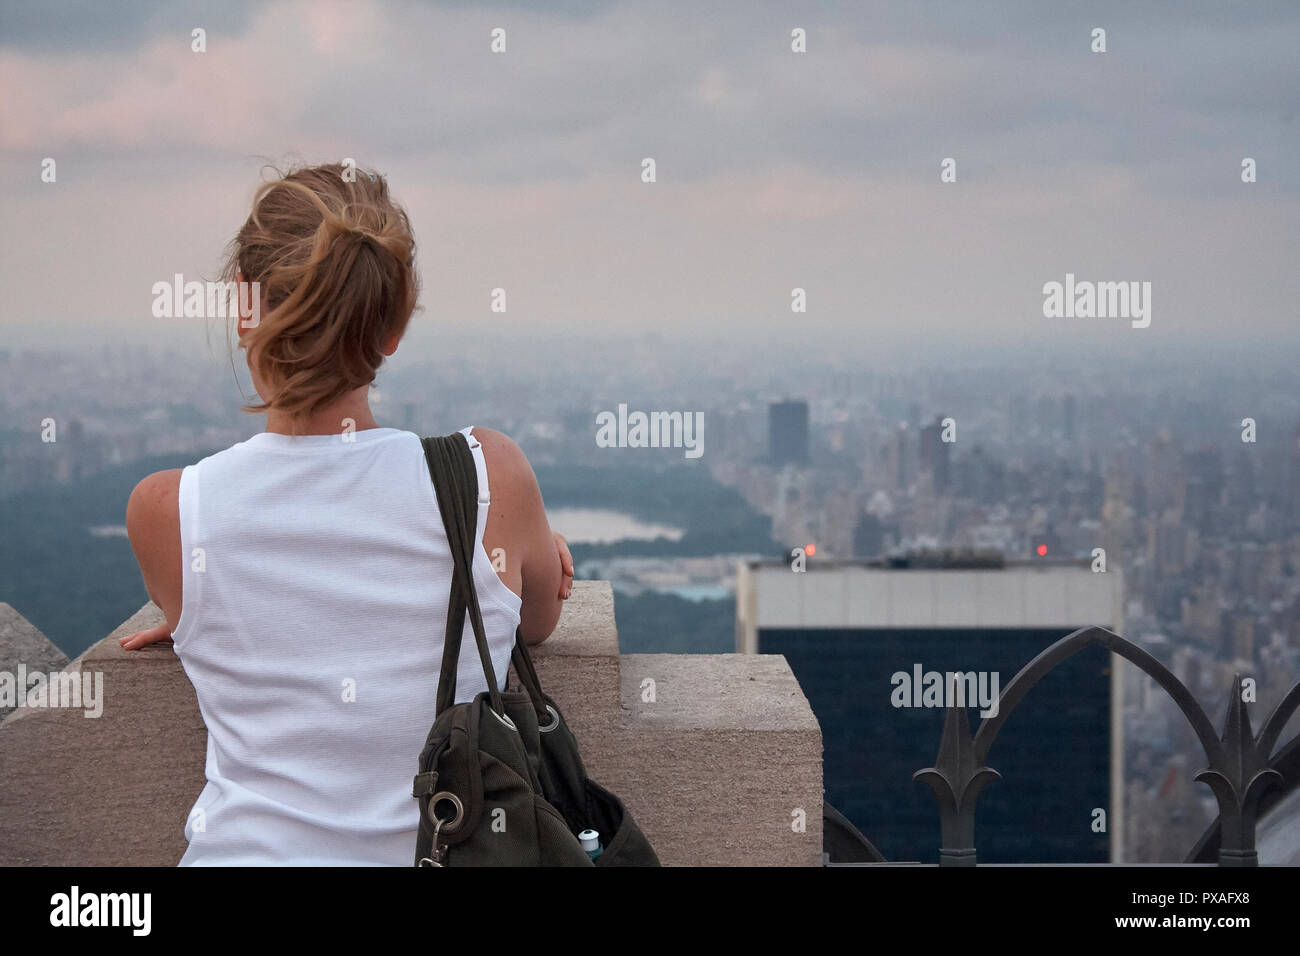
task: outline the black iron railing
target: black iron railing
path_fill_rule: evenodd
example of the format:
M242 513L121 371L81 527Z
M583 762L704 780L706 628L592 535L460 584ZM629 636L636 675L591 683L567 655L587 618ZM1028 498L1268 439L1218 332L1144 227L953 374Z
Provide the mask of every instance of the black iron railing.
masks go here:
M1209 763L1194 779L1209 785L1218 803L1218 863L1222 866L1257 866L1255 838L1260 799L1269 787L1283 779L1272 763L1273 749L1282 730L1300 704L1300 681L1295 684L1269 716L1258 735L1252 735L1240 674L1234 676L1222 735L1218 735L1208 717L1188 689L1161 663L1137 645L1102 627L1089 627L1075 631L1050 646L1027 664L1002 690L995 715L983 719L972 736L966 706L948 707L935 766L918 770L913 777L930 785L938 800L941 825L940 866L974 866L978 860L973 838L976 804L983 787L1001 776L988 765L988 756L997 735L1018 704L1041 679L1063 661L1089 646L1101 646L1137 665L1169 694L1192 726Z

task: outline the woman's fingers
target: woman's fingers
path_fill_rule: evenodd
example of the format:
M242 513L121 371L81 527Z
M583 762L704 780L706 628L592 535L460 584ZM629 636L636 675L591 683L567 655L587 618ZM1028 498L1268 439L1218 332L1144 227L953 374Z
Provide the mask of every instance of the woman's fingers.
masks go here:
M154 628L138 631L120 639L120 643L123 648L129 650L138 649L153 643L172 642L170 627L165 623Z
M559 595L561 599L567 599L571 594L574 571L572 557L564 537L558 532L553 532L557 551L561 562L562 576Z

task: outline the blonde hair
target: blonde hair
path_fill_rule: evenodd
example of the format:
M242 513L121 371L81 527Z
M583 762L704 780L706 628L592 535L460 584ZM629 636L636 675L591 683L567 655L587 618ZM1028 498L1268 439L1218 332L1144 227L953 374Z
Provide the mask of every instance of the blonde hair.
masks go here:
M259 283L262 300L259 323L244 334L242 344L266 394L261 403L243 406L249 412L283 410L296 422L354 389L372 383L384 357L382 349L394 334L403 334L419 296L419 279L414 267L415 243L406 212L389 197L387 182L381 175L358 168L330 164L294 170L262 185L256 193L250 215L230 245L223 272L226 283L240 272L246 281Z

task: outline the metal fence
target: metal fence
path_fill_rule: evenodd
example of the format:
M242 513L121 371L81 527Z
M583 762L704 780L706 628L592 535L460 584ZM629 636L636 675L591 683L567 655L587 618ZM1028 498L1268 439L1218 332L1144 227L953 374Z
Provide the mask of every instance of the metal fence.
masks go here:
M1257 866L1256 829L1262 796L1274 785L1284 781L1274 749L1282 730L1300 705L1300 680L1294 685L1274 709L1256 736L1252 731L1240 673L1233 677L1223 731L1220 735L1192 694L1166 667L1139 646L1103 627L1080 628L1046 648L1016 674L1001 692L995 715L983 719L972 736L966 707L958 704L947 708L936 764L916 771L912 778L929 784L938 802L941 826L940 866L976 866L974 834L977 800L985 785L1001 777L987 762L1000 729L1032 688L1059 664L1090 645L1102 647L1134 663L1170 695L1191 726L1205 754L1207 766L1193 778L1208 785L1216 798L1220 817L1189 855L1188 862L1208 861L1216 835L1219 866ZM829 847L833 840L844 863L885 863L884 857L832 807L824 813Z

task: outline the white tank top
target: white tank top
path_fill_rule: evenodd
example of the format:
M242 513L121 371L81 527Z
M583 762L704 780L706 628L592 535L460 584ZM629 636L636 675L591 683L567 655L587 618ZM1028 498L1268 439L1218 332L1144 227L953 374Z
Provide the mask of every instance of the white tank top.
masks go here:
M184 469L178 489L183 566L182 614L173 635L175 651L193 685L208 734L204 786L184 826L189 845L180 865L413 865L419 808L410 791L420 752L433 722L453 563L418 435L390 427L355 431L353 443L338 435L288 436L264 432ZM499 687L505 683L521 601L498 577L482 543L490 496L483 453L470 428L465 429L478 469L479 501L474 576ZM457 702L467 701L488 688L467 616L457 679Z

